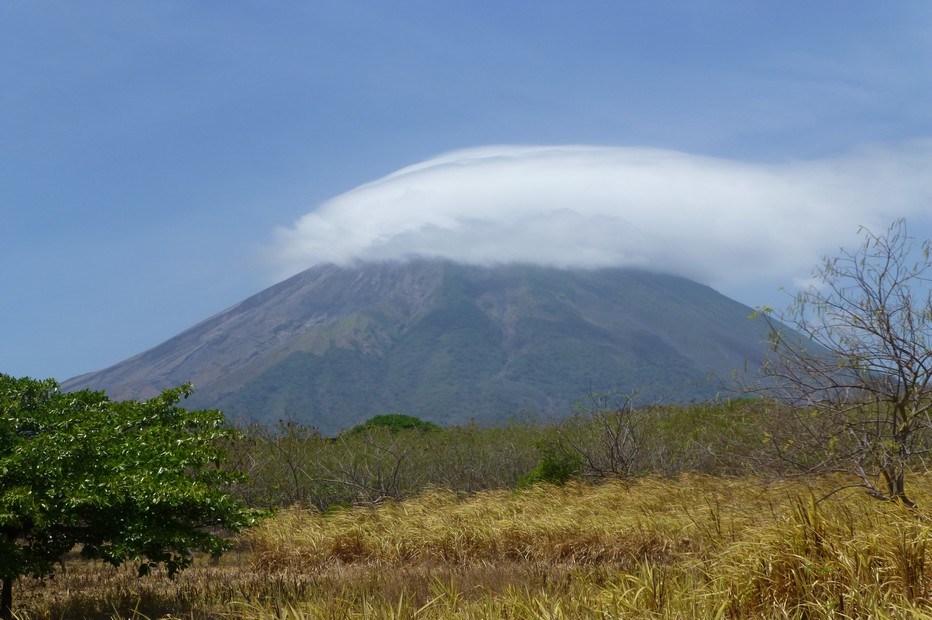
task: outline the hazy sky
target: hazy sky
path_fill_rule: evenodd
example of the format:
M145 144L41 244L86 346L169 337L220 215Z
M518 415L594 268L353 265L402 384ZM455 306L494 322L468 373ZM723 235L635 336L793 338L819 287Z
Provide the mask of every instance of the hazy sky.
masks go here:
M110 365L148 348L314 262L429 254L471 261L525 261L586 266L625 264L669 271L698 279L749 305L783 303L777 288L802 282L819 256L855 242L858 224L879 228L904 215L914 235L932 237L932 2L803 1L401 2L168 2L0 0L0 372L62 379Z

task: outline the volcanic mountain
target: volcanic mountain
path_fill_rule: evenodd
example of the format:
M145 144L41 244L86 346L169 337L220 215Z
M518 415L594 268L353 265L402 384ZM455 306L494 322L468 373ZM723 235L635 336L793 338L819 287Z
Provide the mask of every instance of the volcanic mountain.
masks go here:
M380 413L402 412L443 424L498 420L529 409L546 414L566 414L591 392L635 393L642 399L672 402L713 397L734 370L756 365L764 356L767 324L749 318L751 309L701 284L679 277L626 269L567 270L529 265L467 266L440 260L416 260L348 266L323 265L310 268L204 321L152 349L109 368L66 381L64 389L104 389L114 399L149 398L165 388L192 381L198 389L185 406L222 409L229 418L271 423L284 418L317 426L323 434L336 432Z

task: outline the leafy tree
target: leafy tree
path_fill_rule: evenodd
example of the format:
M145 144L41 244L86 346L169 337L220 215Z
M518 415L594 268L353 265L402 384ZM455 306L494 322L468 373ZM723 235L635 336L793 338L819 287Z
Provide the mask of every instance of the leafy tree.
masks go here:
M907 233L904 220L898 220L880 235L862 228L863 241L858 248L824 260L814 271L815 284L797 294L791 309L775 318L770 309L763 309L772 327L773 356L765 363L764 372L769 381L763 391L791 406L780 407L765 445L782 460L802 472L840 471L855 475L857 485L875 497L913 505L906 492L907 471L928 453L932 401L932 322L932 259L928 240L918 246ZM797 333L786 330L780 322L793 328Z
M155 566L164 565L170 577L190 564L194 550L219 555L227 544L221 533L239 531L260 516L226 493L224 487L239 476L220 468L220 440L232 434L219 410L189 411L176 404L192 392L189 385L167 391L148 401L111 402L103 392L61 393L55 380L40 381L0 374L0 576L2 583L0 618L12 619L12 587L15 580L25 575L50 576L63 555L79 544L84 557L102 559L118 566L126 561L138 561L140 574L146 574Z
M412 430L429 431L441 429L441 427L431 422L423 420L417 417L404 414L384 414L377 415L362 423L350 429L346 434L351 435L363 433L369 430L380 428L386 429L392 432L397 432L403 430Z

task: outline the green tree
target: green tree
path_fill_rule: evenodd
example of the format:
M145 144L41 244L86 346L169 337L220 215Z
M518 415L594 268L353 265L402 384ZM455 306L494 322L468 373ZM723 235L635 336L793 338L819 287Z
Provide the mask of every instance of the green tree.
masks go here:
M383 428L392 432L396 432L404 430L413 430L428 431L439 430L441 427L431 422L423 420L414 416L397 413L395 414L385 414L377 415L362 423L348 430L345 434L350 435L362 434L369 430Z
M55 380L40 381L0 374L0 577L2 581L0 619L12 619L12 586L18 577L51 575L65 553L79 545L84 557L101 559L118 566L127 561L137 561L141 575L162 564L171 576L191 563L194 550L219 555L228 544L222 533L238 531L252 523L260 514L231 497L224 488L240 476L221 468L221 441L232 433L217 410L189 411L176 404L191 393L189 385L167 391L148 401L110 401L103 392L61 393Z

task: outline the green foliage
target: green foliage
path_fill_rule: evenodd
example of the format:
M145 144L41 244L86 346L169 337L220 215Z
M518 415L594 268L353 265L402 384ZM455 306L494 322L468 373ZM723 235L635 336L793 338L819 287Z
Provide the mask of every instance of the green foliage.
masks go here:
M219 555L228 543L219 534L224 531L237 532L253 522L258 514L230 495L224 488L242 476L219 468L223 455L218 446L233 435L218 410L190 411L176 405L192 391L189 385L169 390L148 401L112 402L101 392L61 393L55 381L11 377L0 373L0 576L6 585L23 575L43 576L51 574L63 555L79 544L85 557L102 559L114 565L137 560L142 575L161 563L171 576L190 564L193 550ZM0 616L9 615L8 600Z
M583 473L584 463L582 456L578 452L565 450L558 441L549 440L541 443L540 448L542 457L533 470L518 480L518 488L525 487L538 483L546 483L562 485L572 479L577 478Z
M371 429L382 428L389 430L391 432L397 432L401 430L412 430L429 431L441 429L438 425L413 416L402 414L385 414L375 416L363 423L354 427L345 433L350 435L359 434Z

